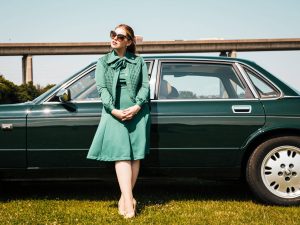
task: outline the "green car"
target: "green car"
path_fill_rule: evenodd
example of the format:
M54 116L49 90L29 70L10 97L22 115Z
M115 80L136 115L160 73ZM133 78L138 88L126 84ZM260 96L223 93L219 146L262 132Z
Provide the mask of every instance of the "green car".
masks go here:
M238 179L245 178L253 191L261 200L269 204L290 205L299 205L300 201L300 93L295 90L253 62L242 59L222 57L178 56L149 56L144 58L148 66L151 94L151 144L150 155L142 161L139 177L197 177L209 179ZM0 105L0 170L1 180L36 179L101 179L116 176L112 162L85 159L100 120L102 105L94 80L96 61L85 68L52 88L32 101L23 103Z

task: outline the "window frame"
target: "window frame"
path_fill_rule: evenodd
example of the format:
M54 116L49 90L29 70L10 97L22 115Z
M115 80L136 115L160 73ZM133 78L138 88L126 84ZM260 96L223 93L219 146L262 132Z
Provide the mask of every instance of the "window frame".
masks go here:
M229 61L222 61L206 59L196 60L198 59L160 59L158 62L156 77L156 83L154 93L154 98L155 100L164 101L215 101L226 100L224 101L233 100L251 100L256 99L252 89L249 86L245 79L236 65L235 62ZM193 99L160 99L159 96L161 78L162 67L164 63L188 63L207 64L228 65L230 65L234 71L234 72L238 79L244 87L248 89L252 96L252 98L221 98Z
M153 67L154 63L154 60L144 60L146 64L149 63L148 71L149 81L150 81L152 74Z
M54 92L50 95L45 98L41 103L42 104L63 104L62 102L58 101L50 101L61 89L66 88L67 88L94 70L96 70L96 63L91 66L87 68L83 71L68 80L64 83ZM145 59L145 63L150 63L148 70L149 81L150 81L153 74L152 74L154 66L154 60L150 59ZM96 100L79 100L81 101L72 100L69 102L74 103L100 103L102 102L100 98L100 97Z
M281 98L283 95L283 93L279 87L277 86L266 77L259 72L255 69L254 68L249 66L249 65L244 64L240 64L243 71L245 75L255 90L259 99L266 100L271 100ZM254 74L257 78L261 80L269 86L270 86L271 89L275 90L275 93L276 91L278 95L275 97L263 97L261 96L253 82L249 76L246 70L248 70Z

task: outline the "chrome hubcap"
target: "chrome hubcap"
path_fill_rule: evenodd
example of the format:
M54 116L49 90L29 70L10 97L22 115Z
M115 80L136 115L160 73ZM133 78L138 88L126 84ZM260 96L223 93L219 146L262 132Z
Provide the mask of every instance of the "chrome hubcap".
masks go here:
M295 198L300 196L300 148L293 146L280 146L270 151L264 159L262 163L261 170L261 174L263 182L270 192L277 196L284 198Z

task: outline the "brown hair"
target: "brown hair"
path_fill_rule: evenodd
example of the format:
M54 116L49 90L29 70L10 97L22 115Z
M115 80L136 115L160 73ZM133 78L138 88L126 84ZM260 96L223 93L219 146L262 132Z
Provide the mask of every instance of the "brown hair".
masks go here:
M115 29L120 28L120 27L124 29L126 32L127 36L132 42L132 44L131 45L127 47L127 51L132 52L130 53L136 54L136 42L134 32L132 28L128 25L124 24L119 24L119 25L115 27Z

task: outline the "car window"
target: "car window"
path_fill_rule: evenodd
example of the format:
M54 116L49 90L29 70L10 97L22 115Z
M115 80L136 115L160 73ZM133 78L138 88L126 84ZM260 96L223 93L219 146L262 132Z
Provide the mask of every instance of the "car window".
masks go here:
M71 97L71 101L91 101L100 100L100 97L96 87L95 78L95 69L94 69L88 73L80 78L66 88L70 89ZM149 80L152 68L152 63L148 61L146 64L148 68L149 76ZM52 101L58 101L60 100L56 97L49 100Z
M272 98L277 97L279 96L279 92L269 84L261 78L256 74L250 70L246 68L244 68L245 71L248 76L252 82L255 87L261 98Z
M93 70L88 73L73 83L67 88L70 89L71 96L71 100L80 101L86 101L95 100L99 100L99 95L96 88L95 81L95 70Z
M253 98L251 93L242 83L231 65L227 64L220 64L202 63L166 62L162 63L158 99L228 99Z
M96 87L95 78L95 69L90 72L78 80L68 87L70 89L71 93L71 99L75 101L87 101L100 100L100 97ZM151 75L151 62L146 62L147 68ZM150 76L149 74L149 78L150 80Z

